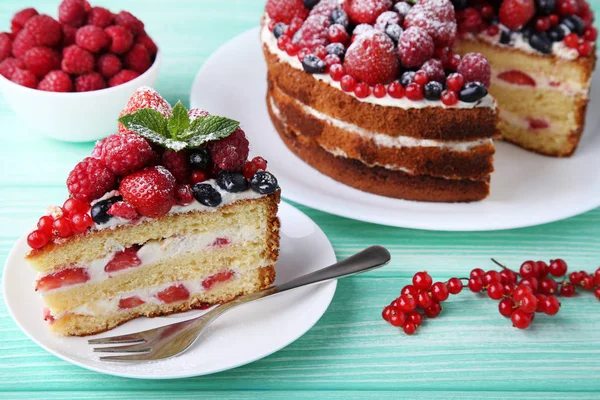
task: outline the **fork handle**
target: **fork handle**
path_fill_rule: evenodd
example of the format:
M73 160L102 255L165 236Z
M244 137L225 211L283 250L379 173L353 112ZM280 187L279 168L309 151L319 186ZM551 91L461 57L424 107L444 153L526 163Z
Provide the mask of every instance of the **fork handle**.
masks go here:
M275 287L275 293L278 293L308 285L335 279L368 271L384 266L390 261L391 256L388 250L381 246L372 246L354 255L334 264L322 269L297 278Z

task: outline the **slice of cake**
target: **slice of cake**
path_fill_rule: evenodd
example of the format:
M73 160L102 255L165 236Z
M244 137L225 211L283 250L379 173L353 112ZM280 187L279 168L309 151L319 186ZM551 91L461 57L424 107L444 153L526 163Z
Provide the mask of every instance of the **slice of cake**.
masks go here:
M261 40L268 69L267 107L274 125L285 144L300 158L323 173L343 183L365 191L391 197L423 201L452 202L481 200L489 194L494 152L493 138L497 135L496 103L487 90L490 80L490 66L482 54L468 54L461 58L450 50L456 34L456 21L452 4L447 0L422 0L415 5L402 2L394 4L391 0L324 0L311 2L298 0L268 0L262 22Z
M503 138L524 148L550 156L571 156L576 149L583 133L592 73L595 66L597 30L592 24L594 16L586 0L515 0L493 1L458 0L453 2L457 9L459 36L455 50L462 53L481 52L488 58L492 66L492 82L489 92L498 100L500 121L499 127Z
M89 335L105 331L139 316L154 317L229 301L238 296L266 288L274 282L279 245L279 223L277 214L280 192L275 177L266 170L266 161L259 157L247 162L249 144L238 122L195 109L188 112L180 102L173 108L151 88L141 88L133 94L120 119L119 133L98 142L91 156L81 161L69 175L67 184L70 196L61 207L51 207L48 214L40 218L37 229L27 237L32 249L25 259L39 274L35 287L46 305L45 318L54 332L64 335Z

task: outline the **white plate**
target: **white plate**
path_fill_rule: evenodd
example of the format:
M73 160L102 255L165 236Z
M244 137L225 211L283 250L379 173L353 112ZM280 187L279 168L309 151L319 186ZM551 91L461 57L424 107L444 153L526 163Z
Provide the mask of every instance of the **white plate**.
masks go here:
M51 353L69 362L94 371L118 376L147 379L167 379L199 376L229 369L246 364L267 356L293 342L311 328L325 312L335 294L336 280L288 292L241 306L227 313L212 324L194 346L181 356L166 360L149 363L114 363L101 362L86 341L91 338L125 334L152 328L187 319L205 312L196 310L160 318L138 318L101 335L85 337L60 337L51 333L42 317L43 305L41 299L33 290L33 284L36 274L25 263L23 258L27 251L26 239L22 237L14 246L5 264L3 290L6 303L10 313L18 325L32 340ZM281 233L281 254L276 268L277 274L276 283L281 283L332 264L336 262L335 253L327 237L311 219L290 205L282 202L279 212L282 226Z
M600 113L594 111L600 108L600 81L598 71L594 76L592 99L590 103L585 133L578 150L572 158L558 159L537 155L506 143L498 143L491 194L485 201L463 204L444 204L416 202L388 198L363 192L337 182L308 166L287 149L273 128L266 109L266 67L263 57L257 28L236 37L223 46L206 61L195 79L190 98L191 107L202 107L214 113L239 119L252 145L252 153L267 158L269 167L279 180L286 198L320 210L350 218L392 226L436 230L461 231L492 230L524 227L546 223L570 217L590 210L600 205Z

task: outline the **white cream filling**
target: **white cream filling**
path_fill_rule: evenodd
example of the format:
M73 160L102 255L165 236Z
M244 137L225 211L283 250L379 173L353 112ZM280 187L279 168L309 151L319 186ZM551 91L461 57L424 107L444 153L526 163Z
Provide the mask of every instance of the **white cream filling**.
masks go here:
M489 94L477 102L473 103L469 103L460 101L454 106L446 106L440 101L432 101L424 99L419 101L412 101L405 97L400 99L395 99L388 95L381 98L377 98L371 94L365 98L357 98L354 93L344 92L360 101L388 107L397 107L405 109L414 108L436 107L449 108L468 108L485 107L496 108L496 102ZM285 52L280 50L277 46L277 41L271 31L269 31L268 26L270 19L265 12L263 24L261 31L261 39L262 43L267 45L269 52L277 56L281 62L285 62L294 68L303 71L302 65L298 58L290 56ZM329 74L310 74L317 80L324 82L337 89L342 91L340 83L333 80Z
M556 91L566 95L571 96L579 94L584 96L586 99L589 95L589 87L590 81L583 85L578 82L570 80L564 81L556 81L546 75L538 74L533 74L522 72L524 73L532 78L535 82L535 87L531 87L531 89L546 89ZM527 86L512 83L500 78L499 75L504 72L511 71L509 70L499 71L495 69L492 72L492 83L500 85L507 85L517 87L526 88Z
M530 119L521 115L503 110L499 111L499 118L506 123L510 125L518 127L522 129L528 130L535 134L542 133L565 133L559 131L556 125L552 123L552 121L546 118L542 117L538 118L543 120L550 125L546 128L541 128L535 129L530 127Z

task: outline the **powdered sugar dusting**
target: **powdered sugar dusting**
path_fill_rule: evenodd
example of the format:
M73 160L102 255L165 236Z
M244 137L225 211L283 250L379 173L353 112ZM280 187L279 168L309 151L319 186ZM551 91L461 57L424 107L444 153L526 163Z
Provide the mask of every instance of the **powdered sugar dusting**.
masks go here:
M166 117L170 117L172 114L172 108L170 104L152 88L147 86L143 86L135 90L127 105L122 111L121 115L125 115L142 108L148 108L156 110Z
M293 42L298 43L302 49L305 47L311 49L319 45L327 45L329 41L327 35L327 30L331 24L329 17L321 15L313 15L308 17L300 29L296 33L293 38Z
M413 7L405 17L404 25L404 29L414 26L420 27L427 31L434 41L436 46L443 47L449 46L454 42L456 35L457 27L454 9L449 0L421 0Z
M316 15L320 15L328 17L330 16L334 9L338 8L341 2L337 0L321 0L311 11L308 16Z
M378 16L374 28L384 32L386 26L391 23L397 24L401 24L401 18L399 14L393 11L387 11Z

